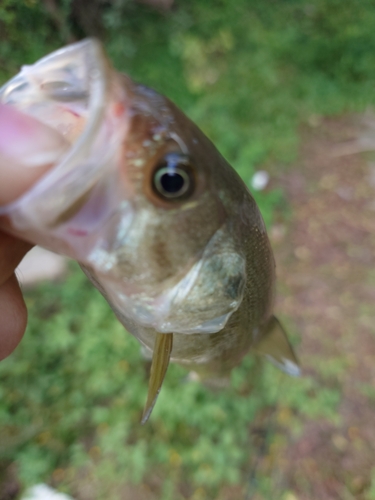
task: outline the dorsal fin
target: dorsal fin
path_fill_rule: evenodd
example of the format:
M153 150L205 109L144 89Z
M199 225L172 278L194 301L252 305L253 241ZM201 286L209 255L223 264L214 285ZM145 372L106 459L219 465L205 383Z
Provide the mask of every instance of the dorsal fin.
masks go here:
M290 375L295 376L299 376L301 372L298 360L282 326L278 319L274 316L272 316L268 323L264 333L254 347L255 351L263 355L279 368Z

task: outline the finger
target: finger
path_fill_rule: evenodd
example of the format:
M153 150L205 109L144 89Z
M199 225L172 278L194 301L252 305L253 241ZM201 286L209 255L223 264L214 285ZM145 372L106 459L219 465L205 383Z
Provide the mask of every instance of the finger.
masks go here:
M0 104L0 205L6 205L21 195L55 163L59 160L69 147L69 143L60 133L36 119L8 105Z
M0 335L1 339L0 348L0 360L8 356L16 347L22 338L26 328L27 320L27 311L18 282L14 274L0 287Z
M5 233L0 232L0 286L4 284L10 277L26 253L31 249L32 245L29 243L22 240L19 240L12 236ZM1 316L0 318L0 326L1 324Z

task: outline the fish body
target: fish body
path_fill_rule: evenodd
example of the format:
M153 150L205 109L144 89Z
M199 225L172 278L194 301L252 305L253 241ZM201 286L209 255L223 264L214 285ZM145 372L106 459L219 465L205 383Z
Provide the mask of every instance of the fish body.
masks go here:
M124 79L124 84L131 102L129 131L124 146L124 152L128 157L125 168L129 190L128 199L134 208L133 217L124 234L117 238L110 249L111 257L115 263L105 273L107 278L123 277L117 290L102 288L114 311L126 328L152 351L156 332L174 333L172 360L196 368L202 364L217 372L227 371L237 365L271 315L272 311L275 264L263 220L253 198L237 174L196 126L170 101L151 90ZM176 155L176 161L188 155L189 166L194 170L196 191L180 200L158 199L154 192L147 195L158 161L162 166L169 155ZM89 276L97 276L97 268L87 267Z
M220 154L210 140L167 98L113 70L97 41L89 40L62 49L23 71L0 90L0 100L43 122L61 133L69 143L67 151L31 190L9 205L0 208L3 227L17 235L77 260L93 283L102 293L125 328L138 339L153 360L146 419L153 407L170 359L199 373L202 378L226 377L251 348L256 348L288 372L298 373L297 362L279 323L272 315L275 278L275 263L264 223L256 203L240 177Z

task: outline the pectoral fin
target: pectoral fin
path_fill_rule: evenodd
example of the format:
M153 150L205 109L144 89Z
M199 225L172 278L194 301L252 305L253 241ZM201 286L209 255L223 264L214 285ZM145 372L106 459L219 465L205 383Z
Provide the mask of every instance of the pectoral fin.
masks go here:
M282 370L292 376L299 376L301 371L299 365L299 363L293 349L282 326L276 317L272 316L267 326L265 331L260 339L256 344L254 348L255 351L265 356L274 364Z
M173 343L173 334L167 334L157 333L155 341L151 366L149 384L147 401L143 413L141 423L145 424L150 416L161 389L164 378L169 364Z

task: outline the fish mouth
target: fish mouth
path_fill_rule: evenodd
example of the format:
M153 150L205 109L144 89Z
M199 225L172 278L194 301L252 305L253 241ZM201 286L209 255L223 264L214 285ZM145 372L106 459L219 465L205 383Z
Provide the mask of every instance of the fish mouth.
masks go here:
M72 145L67 156L71 158L82 153L86 143L94 136L99 127L104 115L109 83L108 73L110 68L100 43L93 39L88 39L61 49L41 59L32 65L26 65L22 67L20 73L3 86L0 90L0 102L17 108L21 111L34 117L55 129L69 139Z
M11 219L20 221L16 229L36 228L47 230L65 220L65 214L71 214L71 207L80 207L80 201L86 199L89 193L95 190L108 170L115 169L118 161L120 144L129 127L127 93L107 58L99 41L91 38L63 48L41 59L32 65L22 67L21 72L0 89L0 103L9 105L51 127L61 134L69 143L68 148L53 166L37 182L32 189L9 205L0 207L0 214L19 214Z

